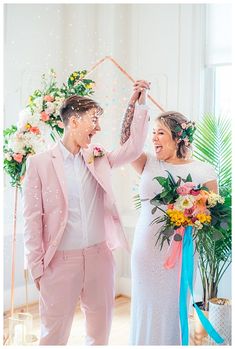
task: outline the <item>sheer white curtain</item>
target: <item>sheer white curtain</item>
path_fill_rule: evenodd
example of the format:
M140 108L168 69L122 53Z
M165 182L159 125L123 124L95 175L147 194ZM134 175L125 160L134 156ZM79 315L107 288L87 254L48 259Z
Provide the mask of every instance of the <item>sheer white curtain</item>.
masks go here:
M218 65L231 64L232 60L232 4L207 4L206 9L206 65Z

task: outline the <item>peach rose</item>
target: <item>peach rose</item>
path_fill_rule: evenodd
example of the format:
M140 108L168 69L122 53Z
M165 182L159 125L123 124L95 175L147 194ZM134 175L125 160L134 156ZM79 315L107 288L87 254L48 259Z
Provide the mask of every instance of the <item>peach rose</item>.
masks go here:
M64 123L62 121L58 121L57 124L59 127L63 129L64 127Z
M49 120L49 115L44 111L42 112L41 113L41 120L44 121L44 122Z
M49 102L53 102L54 101L54 97L50 95L46 95L45 97L44 95L44 101Z
M40 134L40 131L38 127L32 127L28 130L31 132L35 134Z
M16 162L21 163L23 159L23 155L19 153L17 153L13 155L13 158Z

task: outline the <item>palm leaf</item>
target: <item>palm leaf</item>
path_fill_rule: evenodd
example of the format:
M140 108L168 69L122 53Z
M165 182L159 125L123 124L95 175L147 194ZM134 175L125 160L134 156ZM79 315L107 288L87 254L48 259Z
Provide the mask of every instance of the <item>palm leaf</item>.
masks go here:
M201 161L206 162L214 166L217 173L220 193L225 199L225 202L217 216L219 220L207 231L198 231L198 241L196 245L199 255L199 268L203 286L204 294L203 298L206 303L211 296L216 294L218 289L218 285L225 271L231 263L231 204L231 186L232 166L231 121L221 116L217 118L211 114L206 114L201 122L197 126L197 136L194 142L195 148L193 153L194 157ZM227 218L228 229L223 229L219 223L224 221L222 216ZM214 236L223 236L217 239Z
M231 121L221 116L217 118L210 114L206 114L202 122L197 125L197 136L194 142L195 149L192 155L199 160L209 163L214 166L217 172L219 184L219 187L222 187L226 184L231 184L232 166L231 136Z

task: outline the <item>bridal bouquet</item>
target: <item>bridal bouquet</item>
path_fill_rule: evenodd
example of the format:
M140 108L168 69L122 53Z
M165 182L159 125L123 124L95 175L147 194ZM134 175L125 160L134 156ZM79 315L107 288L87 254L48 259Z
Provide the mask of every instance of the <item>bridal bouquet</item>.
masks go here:
M161 177L154 177L163 188L162 192L156 195L150 202L155 206L152 210L153 215L158 208L163 214L153 220L152 224L157 223L163 223L159 231L156 245L160 240L160 250L166 241L170 244L169 253L164 264L165 269L175 268L174 267L178 261L179 265L179 311L182 345L188 345L189 340L188 317L187 298L188 300L188 289L191 294L196 312L203 326L209 335L216 343L220 344L225 341L214 328L195 302L193 292L194 251L193 238L198 243L202 243L203 235L212 233L216 241L221 238L221 230L226 228L226 221L228 217L228 213L223 197L211 191L205 186L194 183L190 174L184 179L179 176L177 182L167 170L168 174L167 178Z
M152 210L153 215L158 209L165 214L154 219L151 224L163 222L163 224L160 229L156 243L160 242L161 250L165 241L170 242L170 238L173 234L173 240L179 241L183 238L180 233L184 227L191 226L193 229L193 236L196 237L199 230L207 233L208 228L212 229L214 238L218 240L221 236L219 228L226 229L226 208L223 208L224 198L217 194L211 191L206 187L201 185L197 185L193 182L190 174L189 173L186 179L179 177L177 183L171 174L167 170L168 174L167 178L161 177L155 177L155 178L163 188L162 192L154 197L150 202L155 206ZM162 205L166 206L165 211L162 207ZM218 221L218 217L222 217L220 221Z

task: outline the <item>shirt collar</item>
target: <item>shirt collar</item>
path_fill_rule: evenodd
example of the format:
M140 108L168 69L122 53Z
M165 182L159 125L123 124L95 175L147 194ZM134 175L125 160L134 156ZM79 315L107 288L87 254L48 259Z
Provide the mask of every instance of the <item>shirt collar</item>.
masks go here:
M70 159L74 159L78 157L81 153L81 148L80 151L75 155L73 154L66 148L62 142L63 141L59 141L60 150L61 150L64 160L66 160L70 158Z

